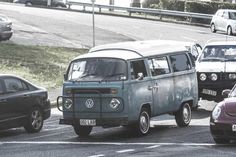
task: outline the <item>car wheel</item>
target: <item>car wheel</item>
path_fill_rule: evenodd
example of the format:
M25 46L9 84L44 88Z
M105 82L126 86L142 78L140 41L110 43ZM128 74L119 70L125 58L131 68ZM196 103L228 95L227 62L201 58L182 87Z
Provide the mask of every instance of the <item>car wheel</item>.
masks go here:
M28 6L32 6L32 3L30 2L26 2L25 5Z
M229 139L219 138L213 138L215 142L215 143L220 144L226 144L230 142L230 140Z
M188 126L191 120L191 108L189 104L190 103L185 102L187 103L185 103L180 107L179 112L178 110L175 114L175 118L176 122L179 127L183 127Z
M32 133L38 132L42 129L43 125L43 118L42 111L37 107L36 107L32 109L29 114L26 125L24 127L27 132Z
M213 24L211 24L211 32L214 33L216 32L215 25Z
M232 30L231 26L228 26L227 31L227 35L232 35Z
M74 128L75 133L80 137L88 137L92 130L92 126L73 126Z
M135 125L135 129L137 133L137 135L141 136L146 135L148 134L150 127L150 116L148 110L146 108L142 108L141 110L137 124Z

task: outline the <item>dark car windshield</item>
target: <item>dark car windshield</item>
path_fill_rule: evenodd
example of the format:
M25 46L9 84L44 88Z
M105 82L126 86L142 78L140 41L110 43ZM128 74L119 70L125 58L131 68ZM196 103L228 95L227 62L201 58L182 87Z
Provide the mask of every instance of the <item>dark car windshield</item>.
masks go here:
M236 12L229 12L229 19L236 20Z
M83 59L74 61L71 63L68 75L68 80L71 81L103 81L107 80L112 81L116 81L123 80L127 78L127 65L125 61L123 60L118 59L102 58L86 58L88 59Z
M215 45L213 46L206 46L203 51L199 59L199 61L236 61L236 45Z

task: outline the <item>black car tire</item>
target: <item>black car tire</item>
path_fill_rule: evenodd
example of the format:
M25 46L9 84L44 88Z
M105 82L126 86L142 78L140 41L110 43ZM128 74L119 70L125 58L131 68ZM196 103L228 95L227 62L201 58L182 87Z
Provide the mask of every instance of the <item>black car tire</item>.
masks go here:
M80 137L88 137L91 132L93 127L91 126L82 126L78 125L80 126L73 126L74 128L75 133Z
M227 35L232 35L232 28L233 27L229 26L227 28Z
M32 6L32 3L28 1L24 4L27 6Z
M29 113L26 124L24 127L26 131L30 133L34 133L38 132L42 129L43 125L43 115L41 110L39 109L41 108L35 107L29 112Z
M211 32L214 33L216 32L215 25L213 24L211 24Z
M134 128L135 128L136 131L138 136L142 136L147 135L150 129L150 116L149 112L147 108L143 107L141 110L138 121Z
M186 102L182 104L180 108L175 114L175 118L176 122L179 127L183 127L188 126L191 120L191 108L189 104L189 103Z
M229 139L221 138L213 138L215 142L215 143L220 144L226 144L230 142L230 140Z

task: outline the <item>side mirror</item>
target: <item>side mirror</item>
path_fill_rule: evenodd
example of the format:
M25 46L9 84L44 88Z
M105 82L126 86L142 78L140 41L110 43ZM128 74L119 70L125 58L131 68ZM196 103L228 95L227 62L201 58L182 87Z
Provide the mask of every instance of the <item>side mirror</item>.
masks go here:
M225 98L229 97L229 95L231 90L230 89L226 89L222 91L222 96Z
M63 73L64 81L67 81L67 76L68 75L64 74Z
M137 80L143 80L144 76L142 72L141 72L137 74Z

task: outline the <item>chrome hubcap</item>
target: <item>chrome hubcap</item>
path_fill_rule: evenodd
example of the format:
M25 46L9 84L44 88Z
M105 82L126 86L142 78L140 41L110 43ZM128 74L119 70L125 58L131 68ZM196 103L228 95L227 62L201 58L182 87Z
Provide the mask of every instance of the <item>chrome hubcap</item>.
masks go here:
M41 127L42 123L42 117L41 113L37 110L36 110L32 112L31 117L31 123L34 129L39 129Z
M146 133L148 132L150 124L149 119L149 118L148 114L145 112L144 111L140 117L140 126L141 132L145 134Z

